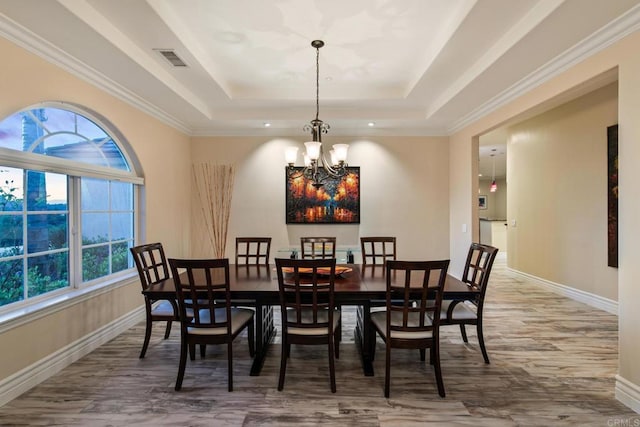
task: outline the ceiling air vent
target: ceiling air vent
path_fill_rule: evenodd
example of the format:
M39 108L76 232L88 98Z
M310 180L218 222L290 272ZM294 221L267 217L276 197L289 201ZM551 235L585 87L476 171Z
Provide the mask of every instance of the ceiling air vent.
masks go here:
M161 54L172 66L177 67L186 67L187 65L186 64L173 50L169 49L153 49L155 50Z

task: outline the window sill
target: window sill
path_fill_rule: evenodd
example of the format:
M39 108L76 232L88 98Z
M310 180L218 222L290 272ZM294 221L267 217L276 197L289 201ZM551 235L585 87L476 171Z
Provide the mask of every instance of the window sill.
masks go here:
M103 281L90 286L72 290L33 304L28 304L15 309L0 314L0 334L24 324L31 322L38 319L100 295L114 290L120 287L129 285L139 280L137 272L133 269L131 272L117 278Z

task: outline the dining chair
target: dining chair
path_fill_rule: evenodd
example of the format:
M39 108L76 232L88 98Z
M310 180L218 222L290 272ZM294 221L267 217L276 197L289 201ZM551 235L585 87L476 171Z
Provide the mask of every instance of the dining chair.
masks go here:
M301 259L313 259L336 258L336 237L300 237L301 245Z
M396 237L361 237L360 240L363 265L384 265L389 260L396 260ZM386 300L371 300L371 307L382 307L386 306ZM402 301L394 302L395 303L402 303Z
M275 258L278 279L282 321L282 344L280 372L278 386L280 392L284 385L287 360L291 353L291 344L328 345L330 384L332 393L336 393L335 368L334 356L339 359L339 339L335 332L339 325L340 311L336 310L334 296L336 258L309 260L285 259Z
M499 248L477 243L472 243L469 249L461 280L466 283L472 288L478 291L477 297L470 300L443 300L441 308L440 325L459 325L463 341L469 343L464 325L475 325L481 351L486 364L490 363L483 336L483 316L484 300L491 270Z
M207 344L227 344L228 370L228 390L233 391L233 340L247 327L250 356L254 357L254 310L232 307L230 293L229 259L206 259L200 260L168 259L175 285L181 322L181 342L179 368L175 388L176 392L181 389L184 377L188 349L193 361L195 344L200 344L202 350Z
M301 237L301 259L319 259L336 258L336 237ZM342 328L341 319L340 317L339 326L337 333L337 337L339 341L341 341L342 333ZM341 311L341 308L338 304L337 308Z
M143 291L147 289L150 285L160 282L169 278L169 269L163 248L162 243L150 243L130 248L139 276ZM166 322L166 327L164 339L169 337L173 321L179 321L179 317L177 304L175 300L154 300L144 294L146 317L146 322L145 335L142 349L138 358L144 358L149 344L152 331L152 326L154 322L162 321Z
M398 261L391 260L386 262L386 310L371 313L371 322L373 327L385 343L386 351L384 396L389 399L390 391L391 348L420 349L421 360L425 360L425 349L430 348L430 362L434 367L438 392L441 397L445 397L445 392L440 365L439 344L439 316L444 286L450 260L428 261ZM397 305L392 301L403 300L403 305Z
M236 237L236 246L235 265L268 265L269 261L271 244L272 237Z
M363 264L385 264L387 260L396 260L396 237L361 237L360 240L361 245L362 261Z
M236 240L235 262L236 272L241 268L248 268L256 267L256 271L260 273L259 266L268 266L269 264L271 243L272 237L237 237ZM255 307L255 300L249 299L232 299L232 305L237 306L242 306Z

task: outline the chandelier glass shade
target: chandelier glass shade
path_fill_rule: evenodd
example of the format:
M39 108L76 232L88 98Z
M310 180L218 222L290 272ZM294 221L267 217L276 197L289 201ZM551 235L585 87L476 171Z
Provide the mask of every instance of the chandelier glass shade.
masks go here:
M287 169L288 179L294 179L302 176L311 181L313 186L317 188L321 187L326 180L330 178L338 178L344 176L347 170L347 162L348 144L337 144L333 145L329 153L329 159L326 158L322 145L321 135L327 133L330 128L329 124L325 123L319 119L319 49L324 46L324 42L320 40L315 40L311 42L311 46L316 49L316 117L303 127L303 130L311 133L312 140L304 143L306 151L303 155L304 163L304 168L301 170L295 166L298 155L298 147L293 146L285 148L285 160L288 166Z

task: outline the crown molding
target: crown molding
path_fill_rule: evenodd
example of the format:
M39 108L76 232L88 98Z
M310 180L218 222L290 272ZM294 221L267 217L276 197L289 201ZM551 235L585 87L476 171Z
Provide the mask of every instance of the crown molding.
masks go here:
M491 99L470 113L454 123L447 131L449 135L453 134L503 106L507 104L593 55L599 52L632 33L640 29L640 5L637 5L618 18L567 50L552 60Z
M191 129L185 124L164 111L158 108L123 86L110 79L101 73L45 40L6 16L0 13L0 35L15 44L87 82L113 96L131 105L137 109L186 134L191 136Z

